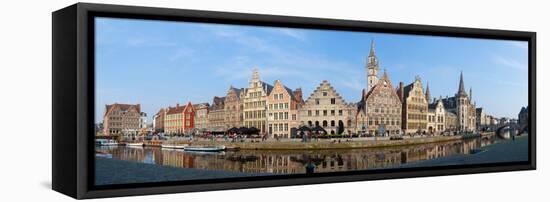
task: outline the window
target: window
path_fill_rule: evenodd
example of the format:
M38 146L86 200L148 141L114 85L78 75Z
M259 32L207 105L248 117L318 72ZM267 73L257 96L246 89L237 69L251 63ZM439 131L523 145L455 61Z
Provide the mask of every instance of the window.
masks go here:
M331 98L331 104L336 104L335 98Z
M284 112L284 119L287 120L288 120L288 112Z
M328 92L324 91L323 94L323 96L327 96L328 94Z
M334 116L335 114L335 110L331 110L331 116Z
M333 119L331 122L331 127L334 127L335 125L335 121Z
M327 127L328 125L328 123L325 119L323 122L323 127Z
M284 108L287 109L289 108L289 103L284 103Z
M293 114L292 116L292 120L297 120L296 114Z
M343 110L339 110L338 113L339 116L342 116L343 114Z
M312 111L310 110L308 110L308 116L312 116Z
M319 116L319 110L316 110L315 113L316 116Z
M323 116L327 116L327 110L323 110Z
M274 94L273 98L274 100L278 100L278 94Z
M315 104L318 105L320 104L320 99L318 98L315 99Z

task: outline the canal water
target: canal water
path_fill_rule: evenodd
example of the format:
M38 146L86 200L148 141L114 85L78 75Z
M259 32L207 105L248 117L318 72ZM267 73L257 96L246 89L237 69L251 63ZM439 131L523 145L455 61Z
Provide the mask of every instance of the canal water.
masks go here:
M411 163L426 160L430 160L460 154L474 154L480 152L484 152L481 148L485 146L497 143L501 140L493 136L481 138L430 144L376 149L362 149L312 150L292 150L286 151L252 150L230 151L215 153L188 152L183 150L165 149L154 147L130 147L126 146L104 147L96 147L96 157L109 158L165 166L184 168L253 173L289 174L306 173L306 166L315 165L314 172L330 172L375 169L398 167Z

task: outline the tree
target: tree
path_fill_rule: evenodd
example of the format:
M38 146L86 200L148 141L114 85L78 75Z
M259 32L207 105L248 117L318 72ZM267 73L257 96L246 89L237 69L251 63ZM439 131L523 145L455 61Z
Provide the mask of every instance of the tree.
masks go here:
M344 132L344 125L342 121L340 119L338 122L337 134L340 135Z

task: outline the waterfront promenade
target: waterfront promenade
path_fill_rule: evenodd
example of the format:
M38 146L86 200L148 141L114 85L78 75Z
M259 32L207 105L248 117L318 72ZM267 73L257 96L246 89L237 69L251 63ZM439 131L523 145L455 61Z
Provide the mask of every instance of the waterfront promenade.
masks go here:
M441 142L463 140L463 139L476 138L482 136L487 136L494 135L494 133L484 133L482 134L456 135L454 136L424 136L410 137L406 136L400 140L392 140L388 137L383 137L355 138L311 139L306 142L302 142L301 139L283 139L277 140L273 139L269 139L265 141L261 141L261 139L248 139L241 141L234 141L221 139L207 140L203 139L185 140L177 141L177 144L186 144L198 146L219 146L223 145L229 148L236 148L244 150L310 150L333 149L355 149L374 148L389 147L406 146L426 144ZM160 146L163 142L153 142L151 141L144 143L148 146Z
M493 163L527 161L529 156L528 151L529 151L528 144L529 140L528 135L524 135L515 138L515 140L509 139L505 140L501 140L497 143L482 147L481 147L479 151L473 154L460 154L429 160L420 161L402 165L401 167L428 167L437 166L460 165L474 164Z

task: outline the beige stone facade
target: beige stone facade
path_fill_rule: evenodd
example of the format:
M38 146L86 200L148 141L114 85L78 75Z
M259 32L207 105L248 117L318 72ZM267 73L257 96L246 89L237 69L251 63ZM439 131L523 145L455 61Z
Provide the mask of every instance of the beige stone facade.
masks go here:
M437 135L446 130L446 124L445 117L446 111L444 107L443 103L440 99L435 102L430 104L429 106L427 131L430 133L435 134Z
M458 126L458 120L456 114L454 112L446 111L445 114L445 129L450 131L454 131L457 130Z
M301 97L301 89L297 89L296 92L283 85L280 80L276 80L274 84L273 88L271 92L267 98L267 103L268 107L267 111L268 121L268 133L270 137L291 138L291 128L298 128L300 123L298 113L299 108L301 108L303 101ZM296 96L297 93L300 96Z
M245 90L241 88L242 89L235 88L231 86L228 90L227 94L225 98L225 106L224 104L225 112L224 120L225 124L225 128L229 129L230 128L236 127L237 128L242 127L243 119L243 112L242 114L243 103L241 100L241 93Z
M382 136L401 135L401 110L402 105L400 100L392 85L392 84L386 72L385 71L382 77L374 86L372 86L370 91L364 95L364 99L359 104L357 119L357 124L356 131L364 132L371 135Z
M195 128L200 132L206 131L208 127L208 111L210 106L209 103L199 103L192 106L195 108Z
M164 132L164 122L166 115L167 109L163 108L162 108L154 115L153 120L153 128L154 132L158 133L160 132Z
M213 132L222 132L226 131L225 122L225 112L224 103L225 97L217 97L217 96L213 98L213 100L212 104L210 107L208 111L207 120L207 130Z
M421 79L417 76L414 82L408 85L403 87L402 83L400 83L400 87L398 93L400 97L403 104L402 111L402 128L406 134L418 133L422 133L426 132L427 128L427 124L428 104L422 85Z
M132 105L134 104L120 104L116 103L114 104L105 106L105 112L103 118L103 134L107 136L113 135L132 136L136 136L140 128L140 115L141 111L140 104Z
M246 88L241 96L243 103L243 126L249 128L253 127L259 129L261 133L265 133L267 129L266 123L267 119L266 113L267 107L266 103L267 97L270 93L273 88L274 87L260 80L260 75L257 69L254 69L248 88Z
M463 74L461 72L460 76L459 87L458 91L454 97L447 97L442 100L445 106L445 109L456 114L457 118L457 130L464 131L475 131L477 127L476 112L476 108L475 104L472 99L472 89L470 89L470 95L465 91L463 78Z
M355 122L354 118L357 106L356 104L348 103L342 98L330 84L329 82L325 80L317 87L305 102L304 106L299 111L299 115L301 124L311 127L320 126L329 134L348 134L354 131L355 127Z

